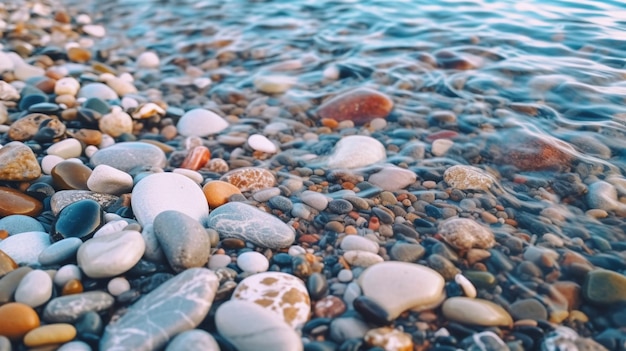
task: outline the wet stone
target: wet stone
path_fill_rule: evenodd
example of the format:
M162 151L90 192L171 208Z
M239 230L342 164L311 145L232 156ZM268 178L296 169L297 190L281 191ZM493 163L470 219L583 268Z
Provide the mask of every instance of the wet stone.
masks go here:
M53 284L49 274L42 270L33 270L23 277L16 289L14 298L16 302L22 303L35 308L44 304L49 300L52 295Z
M364 337L365 342L369 345L375 347L379 347L385 350L408 351L412 351L414 348L413 341L411 335L396 329L388 327L382 327L369 330Z
M472 248L479 248L484 249L489 248L495 245L495 241L493 233L487 228L470 219L462 218L453 218L442 222L439 226L439 233L447 243L460 250L468 250Z
M426 250L422 245L418 244L409 243L403 242L396 242L391 248L389 252L390 257L394 260L398 261L409 262L416 262L424 256Z
M379 141L369 136L353 135L342 138L336 145L332 153L327 160L327 166L330 168L346 168L350 169L364 167L386 160L386 151L384 145Z
M184 136L194 136L205 137L213 134L217 134L228 127L228 122L220 116L213 112L206 109L198 108L186 112L180 119L177 124L177 129L180 134Z
M58 191L52 196L50 204L53 214L58 215L66 206L82 200L89 199L97 202L102 208L106 208L114 204L119 199L117 196L108 194L96 193L91 191L79 190L67 190L63 191Z
M322 118L330 118L339 121L350 120L358 125L367 123L376 118L386 118L392 110L394 105L392 100L387 96L379 92L366 88L359 88L343 93L323 103L316 113Z
M233 170L223 175L219 180L227 182L237 187L242 192L259 190L272 187L276 184L275 176L269 171L265 169L253 167L246 167Z
M106 310L112 306L114 302L114 298L107 293L99 291L91 291L78 294L69 295L55 298L50 301L46 306L43 313L43 319L47 322L62 322L73 323L82 315L88 312L98 312Z
M513 321L511 317L503 308L496 304L486 300L463 297L452 297L445 301L442 307L443 315L449 320L463 324L483 326L508 326L512 325Z
M47 346L49 345L62 344L72 340L76 335L76 329L71 324L63 323L57 323L55 324L49 324L33 329L26 334L23 341L26 346L31 347Z
M204 227L195 219L183 213L176 211L170 210L159 213L154 220L154 233L167 259L174 271L179 272L189 268L203 266L208 262L211 246L209 237Z
M2 251L18 264L38 264L38 257L42 251L51 245L49 233L38 231L32 231L30 232L24 232L12 235L0 242L0 251Z
M61 210L53 227L53 232L52 237L55 242L66 238L74 237L79 238L84 241L90 238L104 223L104 212L98 202L90 199L85 199L72 203Z
M164 167L166 164L166 158L164 152L156 146L142 142L121 142L100 150L95 153L91 158L91 163L95 166L103 164L116 168L122 171L127 172L134 168L143 167Z
M595 304L604 305L609 305L626 301L626 277L623 275L612 271L600 269L589 272L586 277L582 291L585 299Z
M59 190L89 190L87 182L92 172L90 168L80 163L69 161L62 161L52 168L51 174L55 187Z
M462 190L479 190L488 191L495 182L491 176L479 168L463 165L457 165L449 168L444 172L444 180L452 187Z
M0 149L0 163L3 167L0 167L0 180L11 181L29 181L38 178L41 174L41 169L34 153L29 147L20 142L9 142Z
M339 214L346 214L353 210L353 206L352 205L349 201L341 199L335 199L337 200L333 200L328 203L328 210L334 213Z
M517 301L510 305L509 310L514 320L530 319L531 320L547 320L548 316L547 310L545 306L535 299L522 299Z
M36 216L40 214L43 208L42 203L38 200L19 191L11 188L0 186L0 217L3 217L13 215L17 215Z

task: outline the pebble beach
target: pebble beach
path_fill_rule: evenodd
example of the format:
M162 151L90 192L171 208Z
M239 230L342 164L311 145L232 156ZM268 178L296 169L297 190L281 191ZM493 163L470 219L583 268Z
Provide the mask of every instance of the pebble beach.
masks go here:
M287 351L626 351L626 5L617 1L435 1L309 1L305 0L155 1L11 0L0 4L0 351L44 350Z

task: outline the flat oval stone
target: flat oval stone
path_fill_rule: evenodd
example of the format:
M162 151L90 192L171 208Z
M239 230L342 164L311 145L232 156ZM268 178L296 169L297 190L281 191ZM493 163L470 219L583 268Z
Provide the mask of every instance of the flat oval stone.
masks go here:
M76 253L83 242L80 238L70 237L56 242L43 250L38 257L39 263L43 265L54 265L63 263L69 261L74 261L76 257Z
M164 351L194 351L198 350L211 351L220 351L220 347L212 335L205 331L200 329L193 329L181 333L177 335L170 341Z
M34 217L40 214L43 208L42 203L38 200L19 191L11 188L0 186L0 217L3 217L13 215L24 215Z
M169 210L157 215L154 221L154 233L171 267L177 272L194 267L202 267L207 263L209 258L211 247L209 236L203 226L195 219L181 212Z
M626 277L622 274L609 270L599 269L587 273L582 292L585 299L593 303L601 305L609 305L619 303L626 301Z
M410 170L395 166L385 166L380 171L373 174L368 178L368 182L386 191L398 191L416 182L417 178L416 173Z
M241 300L253 302L258 305L272 312L273 314L293 328L300 328L308 321L311 308L309 295L305 285L300 279L292 275L280 272L263 272L248 277L241 281L233 293L231 300Z
M0 334L14 340L19 340L30 331L40 326L40 320L36 311L31 306L16 302L10 302L0 306Z
M72 340L76 335L76 329L71 324L63 323L58 323L56 324L50 324L38 327L28 332L24 337L23 343L29 347L37 347L50 345L61 344Z
M280 94L286 92L292 86L296 83L296 79L292 77L279 75L262 75L256 77L253 81L253 85L258 91L269 94Z
M269 266L269 262L267 258L262 254L258 252L254 251L249 251L240 254L237 258L237 266L244 272L251 273L255 273L264 272L268 270Z
M90 168L80 163L71 161L62 161L52 168L50 175L51 174L55 187L60 190L88 190L87 181L93 171Z
M28 305L34 308L38 307L46 303L52 295L52 291L53 285L52 280L49 274L42 270L33 270L24 276L20 282L15 292L15 301Z
M143 238L139 232L132 230L127 230L116 233L114 233L90 239L81 245L77 254L77 259L78 265L86 275L92 278L102 278L113 277L126 272L131 268L140 260L144 253L145 249L145 244Z
M379 141L369 136L351 135L342 138L335 146L333 153L328 157L327 164L328 168L357 168L364 167L386 160L386 151L384 145Z
M201 108L197 108L188 111L180 118L176 126L179 133L184 136L192 136L205 137L214 134L216 134L227 128L229 125L227 121L217 114L209 110Z
M386 261L368 267L360 275L358 281L364 295L371 298L388 311L390 318L394 319L407 309L425 309L435 307L441 303L444 296L444 279L439 273L425 266L417 264L402 262Z
M209 181L204 185L202 189L210 208L214 209L228 202L229 198L234 195L241 194L239 188L227 182L221 181Z
M464 324L489 327L490 326L509 326L513 324L512 317L501 307L492 302L481 299L475 299L464 297L453 297L447 299L442 306L442 310L444 317L452 321Z
M214 299L219 283L218 277L210 270L203 268L192 268L186 270L165 282L130 306L127 312L117 321L108 325L105 330L99 345L100 350L155 350L162 349L172 337L182 332L194 329L203 321L208 313Z
M223 175L220 180L230 183L237 187L242 192L259 190L273 187L276 183L276 178L270 171L262 168L252 167L245 167L233 170Z
M29 216L21 215L11 215L0 219L0 229L5 230L11 235L24 232L33 231L44 231L44 228L42 224L34 218Z
M46 248L51 245L50 236L47 232L33 231L31 232L25 232L9 236L9 237L1 241L0 242L0 250L7 254L10 257L18 264L24 264L33 265L38 263L38 258L41 252Z
M61 157L65 159L79 157L82 153L82 146L79 140L72 138L67 138L50 146L46 151L48 155L55 155Z
M263 135L259 134L254 134L249 136L247 141L249 146L254 150L263 152L268 153L276 153L278 149L273 142Z
M90 238L104 223L104 212L99 203L91 199L83 199L64 207L59 214L56 221L53 226L52 233L52 240L57 241L67 238L74 237L79 238L84 241Z
M238 351L251 351L262 350L285 351L303 351L303 345L299 335L288 325L272 311L250 301L232 300L221 305L217 310L215 317L216 328L220 334L236 347Z
M53 213L57 215L67 206L78 201L86 199L90 199L97 202L101 207L106 208L118 201L119 197L114 195L98 193L84 190L64 190L55 192L51 199L50 204Z
M69 323L74 323L80 316L89 312L100 312L109 309L113 304L115 300L110 294L100 291L91 291L87 292L58 297L51 300L44 309L43 316L43 320L50 323L64 322Z
M448 244L459 250L468 250L472 248L485 249L492 248L495 244L494 234L490 230L471 219L463 218L452 218L442 222L439 226L439 233Z
M0 167L0 180L9 181L28 181L36 179L41 175L41 168L33 151L29 147L18 141L14 141L6 144L0 150L0 163L3 167Z
M370 252L366 251L355 250L351 250L346 252L342 255L346 262L352 266L368 267L384 261L382 257L375 253Z
M156 167L163 168L166 164L166 157L164 152L156 146L142 142L121 142L99 150L91 157L90 162L95 166L102 164L107 165L125 172L137 167Z
M111 88L105 84L96 82L88 84L82 86L78 92L78 98L99 98L103 100L117 100L118 96L116 92Z
M221 238L235 238L248 241L258 246L268 248L277 249L287 247L292 244L295 239L295 233L293 229L276 217L249 205L237 202L231 202L221 206L211 212L207 221L207 226L215 230L219 233Z
M322 118L331 118L337 121L351 120L358 125L365 124L376 118L386 118L392 110L394 105L393 100L387 96L379 92L366 88L358 88L338 95L322 104L316 113Z
M7 303L13 301L14 293L23 277L33 269L27 266L21 266L9 272L0 279L0 304Z
M156 173L147 176L138 182L135 186L132 192L131 205L138 222L143 226L153 223L156 216L162 212L169 210L173 210L181 212L202 223L208 215L209 210L207 201L201 188L189 178L179 174L173 173Z
M87 186L91 191L118 195L130 192L133 186L133 179L130 174L127 173L107 165L102 164L95 167L87 180Z
M456 165L447 169L444 173L444 179L451 187L463 190L479 190L488 191L495 182L494 178L481 169L475 167L464 165Z
M347 251L352 250L356 250L367 251L372 253L377 254L379 249L379 245L378 243L364 237L357 235L346 235L342 240L340 245L341 249Z
M98 127L101 132L109 135L116 138L126 133L132 133L133 129L133 120L131 116L120 108L115 105L110 113L105 113L98 121Z

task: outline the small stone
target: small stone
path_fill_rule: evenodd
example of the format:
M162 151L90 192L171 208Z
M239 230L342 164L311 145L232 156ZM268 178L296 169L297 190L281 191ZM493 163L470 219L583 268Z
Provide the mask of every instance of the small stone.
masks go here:
M338 297L333 295L329 295L322 298L315 303L314 308L314 313L315 317L320 318L335 318L342 314L346 311L346 305L344 301Z
M207 109L197 108L186 112L179 120L176 127L180 135L187 136L185 137L192 136L204 137L218 133L225 129L229 126L228 122L220 116L213 112Z
M20 282L15 292L15 301L21 303L25 304L34 308L38 307L46 303L52 295L52 291L53 285L52 280L49 274L42 270L33 270L24 276L24 277Z
M498 142L493 145L499 147L498 154L495 160L498 163L512 165L523 171L534 171L554 169L564 169L568 167L572 160L572 155L576 153L572 146L558 139L543 134L540 136L516 131L501 135L502 140L506 140L505 143Z
M86 166L81 163L67 160L68 161L63 161L55 165L50 172L55 188L62 190L88 190L87 181L92 172L91 168Z
M295 233L293 229L272 215L259 210L252 206L237 202L233 202L220 206L211 213L207 221L207 226L215 230L219 233L221 238L235 238L245 240L261 247L277 249L287 247L292 244L295 238Z
M416 182L417 176L415 172L395 166L385 166L378 172L373 174L368 178L368 182L386 191L398 191Z
M521 320L525 319L536 320L548 320L548 312L545 306L536 299L528 298L530 299L521 299L515 302L509 306L509 310L514 320Z
M15 340L19 340L30 331L40 326L40 320L36 311L31 306L16 302L11 302L1 305L0 306L0 335Z
M25 232L12 235L5 239L0 241L0 249L14 261L19 264L33 265L38 263L38 258L41 252L46 248L51 245L49 233L37 231L33 231L31 232Z
M391 98L379 92L366 88L358 88L338 95L323 103L316 113L322 118L331 118L338 121L352 120L356 125L361 125L369 122L376 118L387 118L393 108L394 104Z
M124 97L124 96L137 93L137 89L132 82L122 78L113 76L108 74L103 74L104 78L104 82L120 97Z
M364 339L369 346L375 347L379 347L385 350L392 351L413 351L413 343L411 335L389 327L382 327L380 328L371 329L365 334Z
M625 275L609 270L599 269L588 272L582 290L585 299L595 304L602 305L610 305L620 303L626 301L626 277Z
M107 325L99 344L100 350L155 350L164 348L168 341L176 335L182 332L194 329L205 319L213 302L219 283L219 279L212 271L202 268L192 268L182 272L165 282L130 306L125 314L114 323Z
M365 251L355 250L351 250L346 252L342 255L346 262L352 266L367 267L374 265L378 263L383 262L383 258L377 254L371 252Z
M327 208L329 201L328 197L320 193L314 191L306 190L300 194L300 200L309 206L319 211L323 211Z
M380 304L389 313L390 318L394 319L407 309L421 310L436 307L441 303L444 297L444 280L442 276L433 270L425 266L411 263L387 261L373 265L364 270L359 277L358 281L364 296L368 296Z
M447 139L443 138L445 139L437 139L433 141L431 149L431 153L435 156L441 156L445 155L448 150L454 145L454 141Z
M276 178L270 171L262 168L252 167L241 168L235 169L223 175L219 180L233 184L242 192L259 190L272 187L276 184Z
M328 157L327 164L328 168L357 168L364 167L386 160L386 151L384 145L377 140L369 136L351 135L342 138L335 146L333 153Z
M615 186L605 181L598 181L589 185L587 196L586 196L589 207L595 209L599 209L607 211L612 211L618 209L624 209L626 206L618 201L617 190Z
M64 344L55 351L92 351L91 345L90 347L86 342L80 341L71 341Z
M416 262L423 257L426 251L422 245L418 244L409 243L403 242L396 242L391 248L389 252L390 257L395 261L410 262Z
M9 142L0 149L0 163L3 167L0 167L0 180L7 181L30 181L38 178L41 174L41 169L34 153L29 147L20 142Z
M122 110L118 107L114 106L111 112L103 115L98 122L98 126L101 132L109 135L115 138L119 137L123 134L131 134L133 131L133 121L130 115Z
M54 89L54 93L57 95L67 95L76 96L80 88L80 84L75 78L69 77L65 77L56 81Z
M28 216L22 215L11 215L0 219L0 229L7 231L9 235L32 231L43 231L45 230L43 226L39 221L34 218Z
M354 250L367 251L372 253L377 254L379 250L379 245L378 243L364 237L356 235L348 235L343 238L340 245L341 249L347 251Z
M489 190L495 181L491 176L480 169L475 167L463 165L457 165L449 168L444 172L444 179L451 187L463 190L478 190L489 191Z
M269 267L269 261L265 256L258 252L251 251L249 252L245 252L241 254L237 257L237 265L243 272L250 273L258 273L267 271Z
M446 299L442 307L443 314L448 320L464 324L489 327L490 326L509 326L513 324L511 316L501 307L492 302L481 299L473 299L465 297L454 297Z
M466 297L473 298L477 297L477 293L476 289L470 280L461 274L460 273L455 275L454 281L460 286L464 293Z
M121 277L118 277L111 279L107 285L107 289L109 293L113 296L118 296L130 290L131 289L130 282L125 278Z
M117 196L108 194L96 193L91 191L79 190L66 190L62 191L57 191L51 198L50 204L52 211L57 216L66 206L84 199L90 199L96 201L102 208L106 208L114 204L119 199Z
M181 168L193 170L198 170L204 167L210 159L211 154L208 148L204 146L196 146L190 151L181 164Z
M58 322L73 323L82 315L90 311L97 312L105 311L111 307L115 301L113 297L107 293L100 291L91 291L82 293L58 297L53 299L45 306L43 314L43 320L53 323Z
M52 240L57 241L67 238L74 237L79 238L84 241L90 238L104 223L104 212L98 202L90 199L83 199L66 206L59 214L56 221L53 226L52 233Z
M487 228L482 226L473 220L465 218L452 218L442 222L439 226L439 233L448 244L459 250L468 250L472 248L487 249L493 247L495 244L494 234Z
M147 176L137 183L132 192L132 196L131 205L138 222L143 226L153 223L156 216L162 212L169 210L173 210L181 212L201 223L207 218L209 210L207 200L201 188L194 182L190 179L182 175L174 173L156 173Z
M260 134L254 134L249 136L247 141L249 146L254 150L263 152L268 153L277 153L278 149L275 144L266 137Z
M10 272L18 268L18 266L16 262L9 256L7 254L0 250L0 277L4 276Z
M49 147L46 151L48 155L54 155L64 158L62 159L75 158L79 157L82 153L82 146L80 142L76 139L72 138L68 138L54 144Z
M71 47L67 52L68 59L71 61L80 63L84 63L90 60L92 55L90 51L84 48L78 47Z
M333 320L330 325L330 338L338 343L343 343L350 339L363 339L368 331L371 329L364 321L358 318L354 317L341 317Z
M20 99L20 95L16 88L4 81L0 81L0 101L16 101Z
M118 96L116 92L111 88L105 84L101 83L91 83L82 86L78 93L78 97L87 99L92 98L99 98L103 100L117 100Z
M231 300L221 305L216 312L215 319L216 326L219 333L240 351L270 350L279 351L303 351L303 345L299 335L286 323L272 311L257 304L249 301L235 300Z
M56 324L50 324L38 327L28 332L24 337L23 343L29 347L38 347L51 345L62 344L72 340L77 334L75 327L70 324L64 323L58 323Z
M155 52L149 51L145 51L147 52L143 52L137 57L136 62L137 66L141 68L158 68L160 64L160 60L158 56Z
M124 231L94 238L87 241L78 249L77 258L78 265L86 275L92 278L103 278L112 277L124 273L134 266L143 256L145 249L145 244L143 238L139 232L131 230Z
M191 330L185 331L177 335L170 341L164 351L195 351L199 350L210 351L220 351L220 347L212 335L205 331L200 329L195 329Z
M80 280L82 276L82 273L79 267L73 264L66 264L57 270L56 274L54 276L53 281L56 286L62 286L66 285L69 281L74 280ZM81 244L82 246L82 241Z
M87 180L87 186L91 191L118 195L130 192L133 186L133 179L129 174L107 165L102 164L95 167Z
M507 351L511 350L509 347L498 335L491 331L483 331L485 332L475 333L461 342L463 349L469 350L473 350L480 351L478 350L493 351Z
M269 94L281 94L285 92L291 88L296 82L295 78L286 76L257 76L253 82L254 86L258 91Z
M101 38L105 37L106 33L105 29L102 25L86 24L82 26L82 31L89 35L94 37Z
M194 267L202 267L208 262L211 246L209 236L203 226L195 219L181 212L171 210L160 212L154 219L154 233L170 265L176 272L180 272L186 269Z
M211 181L206 183L203 187L203 192L211 209L214 209L218 207L227 203L231 196L236 195L241 195L241 191L235 186L227 182L221 181Z

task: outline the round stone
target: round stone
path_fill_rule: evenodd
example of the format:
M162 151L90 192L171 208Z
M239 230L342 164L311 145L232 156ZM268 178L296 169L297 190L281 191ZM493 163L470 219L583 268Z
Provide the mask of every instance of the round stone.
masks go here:
M249 137L247 141L249 146L254 150L263 152L268 153L276 153L278 150L275 144L266 137L260 134L254 134Z
M364 339L367 344L373 347L379 347L385 350L404 351L413 351L413 343L411 335L393 328L387 327L382 327L380 328L371 329L365 334Z
M102 164L107 165L125 172L127 172L134 168L145 167L156 167L163 168L166 164L166 157L164 152L158 147L148 143L140 142L121 142L97 151L90 159L91 163L95 166Z
M156 237L171 267L177 272L194 267L203 267L208 261L211 248L210 239L204 227L195 219L181 212L170 210L159 213L154 220L153 229Z
M162 212L169 210L173 210L184 213L202 224L208 215L209 210L207 200L201 188L192 180L182 175L174 173L156 173L147 176L138 182L133 189L131 205L138 222L143 226L153 223L156 216Z
M220 347L212 335L205 331L200 329L195 329L191 330L185 331L177 335L170 341L164 351L194 351L198 350L211 351L220 351Z
M46 248L51 245L49 233L37 231L33 231L31 232L25 232L12 235L5 239L0 241L0 250L6 254L14 261L19 264L24 264L33 265L38 263L38 258L41 252Z
M229 125L227 121L217 114L209 110L201 108L197 108L186 112L179 120L176 127L179 133L184 136L193 136L204 137L218 133L227 128Z
M265 272L250 276L241 281L233 293L232 300L243 300L252 302L272 312L273 314L293 328L297 328L302 327L309 317L309 312L311 308L309 295L305 285L300 279L292 275L280 272Z
M56 324L50 324L33 329L26 334L23 341L26 346L31 347L37 347L51 345L60 344L73 340L77 333L75 327L70 324L64 323L58 323Z
M52 295L52 291L53 285L52 280L49 274L42 270L33 270L25 275L17 287L15 294L15 301L21 303L25 304L34 308L38 307L46 303Z
M105 100L117 100L118 96L116 92L111 88L105 84L101 83L91 83L82 86L78 92L78 98L99 98Z
M237 265L243 272L250 273L255 273L264 272L268 270L269 266L269 262L267 258L262 254L258 252L252 251L241 253L237 258Z
M527 319L532 320L548 320L548 312L545 306L536 299L528 298L530 299L521 299L515 302L509 306L509 310L514 320L519 320Z
M328 210L333 213L340 214L346 214L353 210L353 206L349 201L342 199L335 199L337 200L333 200L328 203Z
M386 160L386 151L384 145L377 140L368 136L352 135L344 137L336 144L333 153L327 158L327 166L330 168L357 168L364 167Z
M7 144L0 148L0 163L3 167L0 167L0 180L7 181L29 181L38 178L41 174L41 169L34 153L29 147L22 143L17 141L7 143Z
M513 323L512 317L500 306L492 302L481 299L475 299L464 297L453 297L447 299L442 306L442 310L444 317L451 321L464 324L488 327L493 326L511 326Z
M455 248L461 250L468 250L473 248L486 249L493 247L495 244L494 234L487 228L470 219L464 218L452 218L442 222L439 226L439 233L446 242Z
M0 306L0 335L7 337L14 340L19 340L30 331L40 326L40 320L36 311L31 306L16 302L11 302Z
M314 191L306 190L300 194L300 200L307 205L319 211L322 211L327 208L329 201L328 197L320 193Z
M11 215L0 219L0 229L7 231L9 235L25 232L34 231L44 231L44 228L42 224L34 218L29 216L21 215Z
M134 266L141 258L145 250L145 244L140 232L132 230L126 230L124 231L94 238L87 241L78 249L77 258L78 265L86 275L92 278L103 278L112 277L124 273Z
M118 296L131 289L131 287L129 281L125 278L121 277L117 277L112 279L111 279L107 285L107 289L112 296Z
M84 241L90 238L104 223L104 212L98 202L90 199L83 199L69 205L61 210L53 227L52 232L53 240L58 241L67 238L74 237L79 238Z
M54 276L53 281L55 285L61 287L65 285L72 280L80 280L82 276L81 271L79 267L73 264L67 264L59 268Z
M379 92L366 88L358 88L338 95L324 102L318 109L317 114L322 118L330 118L339 121L349 120L358 125L361 125L369 122L376 118L386 118L390 113L394 105L393 100L387 96Z
M385 166L379 171L373 174L368 178L368 182L386 191L398 191L416 182L417 176L415 172L395 166Z
M205 184L202 189L206 198L210 208L214 209L218 207L227 203L231 196L236 195L241 195L241 192L238 187L235 186L230 183L222 181L210 181Z
M87 180L87 187L92 191L100 193L104 193L118 195L130 192L133 186L133 178L127 173L110 166L102 164L95 167Z
M136 62L137 66L141 68L158 68L160 64L160 60L158 56L155 52L150 51L147 51L143 52L137 57Z
M69 138L56 143L55 143L49 147L46 151L48 155L55 155L60 157L64 159L73 158L79 157L82 153L82 147L81 142L74 138Z
M463 190L479 190L488 191L494 183L495 181L492 176L491 176L481 169L475 167L464 165L456 165L447 169L444 173L444 179L451 187Z
M274 75L263 75L255 78L253 82L254 86L258 91L269 94L281 94L285 92L291 88L296 82L295 78L286 76Z
M75 78L69 77L65 77L56 81L54 88L54 93L57 95L67 95L76 96L80 88L80 84Z
M588 272L582 290L585 299L595 304L602 305L610 305L620 303L626 301L626 277L625 275L609 270L599 269Z
M62 161L52 168L50 174L52 177L55 187L60 190L88 190L87 181L92 172L91 168L86 166L81 163L67 160L69 161Z
M111 112L103 115L98 122L98 126L101 132L109 135L115 138L119 137L123 134L131 134L133 131L133 121L130 115L122 110L118 107L114 106Z
M272 350L277 351L303 351L303 345L299 335L286 323L282 319L269 309L263 307L253 302L238 300L231 300L221 305L217 310L215 317L215 321L216 327L219 333L240 351Z
M442 276L433 270L423 265L402 262L386 261L371 266L364 270L359 277L358 282L361 287L364 296L370 297L384 308L393 320L407 309L420 310L433 308L439 305L444 297L444 280Z
M233 170L223 175L220 180L227 182L234 185L242 192L259 190L273 187L276 183L276 178L270 171L262 168L252 167L245 167Z
M76 257L76 254L80 246L83 242L80 238L70 237L56 242L43 250L38 257L39 262L43 265L54 265L70 261L74 261Z
M230 202L219 207L211 212L207 221L207 226L217 231L222 239L227 238L235 238L248 241L260 247L277 249L281 248L285 248L292 244L295 239L295 231L289 226L276 217L247 204L236 202Z
M40 214L43 208L42 203L38 200L19 191L12 188L4 187L0 186L0 217L15 215L36 216Z

